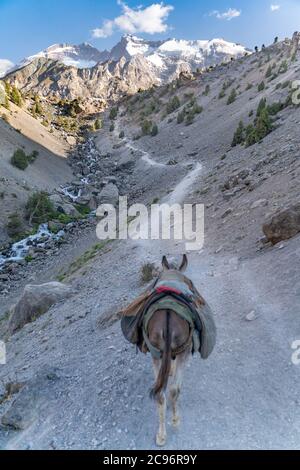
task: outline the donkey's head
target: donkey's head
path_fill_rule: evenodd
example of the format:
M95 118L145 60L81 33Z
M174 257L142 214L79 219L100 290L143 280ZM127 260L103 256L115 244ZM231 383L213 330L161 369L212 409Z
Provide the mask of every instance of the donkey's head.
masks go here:
M174 264L169 263L166 257L167 256L163 256L162 261L162 266L164 271L171 270L176 270L181 272L185 272L187 268L188 264L188 259L186 254L184 254L182 260L180 267L178 269Z

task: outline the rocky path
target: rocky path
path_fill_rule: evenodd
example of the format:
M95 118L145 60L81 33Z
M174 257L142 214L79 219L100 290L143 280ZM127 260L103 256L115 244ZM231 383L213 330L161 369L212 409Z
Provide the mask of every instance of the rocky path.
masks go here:
M147 396L153 380L150 356L136 355L134 347L125 342L114 316L120 307L130 301L144 288L140 281L140 269L144 262L158 262L163 254L171 255L182 252L182 246L172 242L147 241L137 242L127 240L113 243L90 264L81 275L72 281L77 294L62 304L58 304L42 317L15 335L8 344L8 364L0 368L0 378L27 382L27 388L17 396L15 403L17 412L25 414L26 428L18 432L0 429L0 446L6 449L154 449L157 419L155 406ZM168 438L166 449L252 449L299 448L300 437L299 390L299 367L292 363L292 342L300 338L299 317L299 236L280 247L268 248L246 259L224 253L217 254L205 246L201 253L195 252L189 254L189 268L187 273L214 310L218 333L218 342L213 355L205 362L197 355L191 361L186 371L180 407L183 422L175 432L168 423ZM199 164L186 173L164 200L171 203L184 201L205 168ZM1 407L1 413L5 413L11 404L10 402ZM157 174L156 165L149 165L149 169Z

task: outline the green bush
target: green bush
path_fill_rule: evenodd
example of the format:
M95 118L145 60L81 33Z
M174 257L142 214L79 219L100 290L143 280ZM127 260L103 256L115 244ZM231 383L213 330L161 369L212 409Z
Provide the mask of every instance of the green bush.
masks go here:
M227 105L230 105L231 104L236 100L237 94L235 89L232 89L232 90L229 96L227 101Z
M40 224L45 223L54 218L55 218L56 214L54 207L47 193L43 191L39 191L41 192L36 192L32 194L29 198L25 207L26 211L26 217L30 224Z
M40 153L36 150L34 150L31 154L27 156L27 159L29 163L33 163L37 158L39 154Z
M157 124L154 124L151 131L151 136L154 137L158 134L158 128Z
M24 171L28 166L29 162L28 163L28 159L25 153L22 149L17 149L14 153L11 159L11 164L17 168Z
M287 60L285 60L280 64L278 72L281 74L284 73L286 73L288 69L288 64Z
M98 118L95 122L95 124L94 125L96 130L98 130L102 129L103 124L101 120Z
M13 103L20 107L22 106L22 97L20 91L14 86L12 86L10 94L10 98Z
M22 220L19 214L17 213L11 213L13 214L9 215L7 226L6 225L8 235L11 237L15 237L20 234L22 226Z
M272 75L272 67L270 64L265 75L266 78L270 78Z
M265 83L263 80L258 86L258 92L260 92L264 90L265 88Z
M118 114L118 109L117 107L113 107L110 112L109 117L110 120L115 120Z
M83 216L88 216L86 215L90 214L91 210L90 210L89 206L85 205L77 204L73 207L75 207L79 213Z
M148 120L144 120L141 124L141 128L143 135L149 135L151 133L152 127L152 122Z
M175 95L167 104L167 109L166 107L167 113L168 114L169 114L173 112L180 107L180 102L179 98Z
M243 144L245 140L245 128L243 122L244 121L240 121L237 129L234 135L233 140L231 146L234 147L238 145Z
M177 123L180 124L184 121L185 117L185 111L182 111L178 113L177 118Z

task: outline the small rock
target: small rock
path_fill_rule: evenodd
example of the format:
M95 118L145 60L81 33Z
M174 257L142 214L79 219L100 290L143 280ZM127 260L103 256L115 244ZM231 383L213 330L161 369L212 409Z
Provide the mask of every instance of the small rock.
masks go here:
M255 311L251 311L250 313L246 315L246 320L250 322L255 320L257 317L256 313Z

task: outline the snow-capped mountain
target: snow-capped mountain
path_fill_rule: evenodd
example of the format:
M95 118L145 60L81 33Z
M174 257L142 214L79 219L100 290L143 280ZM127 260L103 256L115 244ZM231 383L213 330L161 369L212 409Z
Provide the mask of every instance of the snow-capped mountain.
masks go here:
M0 59L0 78L4 77L11 69L12 71L12 69L14 65L12 62L6 59Z
M100 51L88 43L84 43L79 45L59 44L52 45L46 49L23 60L14 70L21 68L40 58L45 58L60 62L67 66L73 66L80 69L93 67L99 63L103 63L107 61L119 61L122 57L129 61L136 55L142 55L152 64L157 68L167 72L170 67L174 70L174 65L184 64L191 70L217 64L222 61L240 57L247 53L251 52L241 45L225 41L224 39L201 40L190 41L186 40L169 39L161 41L148 41L132 35L125 35L121 39L110 51Z
M99 62L107 61L109 54L107 51L101 52L96 48L87 43L84 43L79 45L59 44L55 44L40 52L24 59L16 68L20 68L32 63L35 59L44 58L60 62L68 66L73 66L81 69L94 67Z
M137 54L141 54L153 63L156 67L164 67L169 60L178 61L186 61L200 67L204 67L210 65L226 58L228 59L241 57L246 53L251 53L244 46L226 41L224 39L198 40L191 41L185 40L169 39L162 41L147 41L131 35L125 35L121 40L110 52L108 56L108 60L118 60L122 57L129 59Z
M194 71L235 59L252 52L240 45L228 42L222 39L188 41L184 40L170 39L162 41L149 41L130 35L125 35L111 51L100 51L87 43L76 46L62 44L54 45L39 53L27 58L12 70L5 77L25 92L34 92L46 97L55 99L59 97L71 100L80 97L84 99L85 106L89 108L92 112L105 106L108 101L114 102L127 94L134 94L140 89L148 89L154 85L158 86L176 79L182 74L189 74Z

